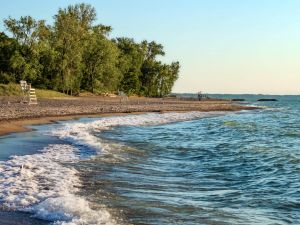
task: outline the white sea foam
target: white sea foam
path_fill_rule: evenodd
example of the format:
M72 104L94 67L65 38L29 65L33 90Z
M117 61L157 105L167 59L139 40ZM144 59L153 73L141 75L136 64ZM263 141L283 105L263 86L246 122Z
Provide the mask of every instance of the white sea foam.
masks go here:
M81 185L80 181L77 175L79 173L73 168L63 164L70 163L75 163L79 160L76 154L77 149L69 145L57 145L48 146L36 154L21 156L13 156L9 161L0 162L0 203L10 209L31 212L37 217L46 220L55 221L55 224L115 224L108 211L104 209L96 210L91 209L89 203L82 197L75 195Z
M35 217L51 221L57 224L116 224L116 222L104 207L96 210L91 207L89 202L83 197L77 194L81 184L78 173L71 165L79 162L79 158L78 149L70 145L64 145L58 144L54 145L50 145L34 155L14 156L8 161L0 162L0 204L12 209L31 212ZM169 123L171 122L188 120L205 117L213 114L211 113L193 112L187 113L175 113L157 114L153 113L140 115L136 115L112 117L105 117L92 122L78 122L62 124L58 129L51 131L51 134L59 137L63 139L67 139L79 145L87 145L96 149L100 152L108 151L111 149L107 145L94 135L94 133L109 129L114 126L135 125L149 125ZM224 114L221 112L212 115Z
M179 113L175 112L173 113L165 113L163 114L153 113L137 115L122 116L112 117L105 117L92 122L77 122L73 123L65 124L58 129L53 130L51 133L53 135L63 139L69 140L74 143L80 145L86 145L95 149L102 153L109 150L94 134L96 132L109 129L114 126L130 126L147 125L164 124L173 122L189 120L211 116L216 115L221 115L225 112L195 112Z

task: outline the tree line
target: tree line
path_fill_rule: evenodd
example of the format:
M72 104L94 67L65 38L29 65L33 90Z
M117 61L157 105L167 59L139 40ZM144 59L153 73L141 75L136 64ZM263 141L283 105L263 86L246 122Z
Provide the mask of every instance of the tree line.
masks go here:
M8 34L0 31L0 83L18 82L21 80L25 80L38 88L55 90L72 95L76 95L83 91L88 91L96 94L110 92L122 91L129 95L137 95L155 97L161 97L170 93L175 81L177 80L180 66L178 61L170 64L165 64L158 60L158 56L164 56L165 52L162 45L153 41L149 42L145 40L139 43L135 42L133 38L122 37L112 39L108 37L113 28L100 24L95 24L96 18L95 8L87 4L76 4L64 8L60 8L55 16L53 25L47 25L45 20L36 20L30 16L24 16L17 19L9 17L3 21Z

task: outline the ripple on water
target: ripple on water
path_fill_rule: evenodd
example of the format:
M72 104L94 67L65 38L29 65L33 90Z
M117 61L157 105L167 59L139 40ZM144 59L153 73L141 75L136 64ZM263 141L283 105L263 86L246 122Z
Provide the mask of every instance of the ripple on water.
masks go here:
M8 207L29 212L40 218L47 219L61 223L88 224L113 224L117 223L150 224L300 224L299 194L300 182L299 174L300 170L299 139L297 135L300 119L294 108L251 112L210 115L197 112L182 114L178 113L137 115L122 117L116 117L62 124L49 133L56 136L69 143L65 145L52 145L31 156L17 156L0 164L0 197ZM25 172L20 172L22 164Z

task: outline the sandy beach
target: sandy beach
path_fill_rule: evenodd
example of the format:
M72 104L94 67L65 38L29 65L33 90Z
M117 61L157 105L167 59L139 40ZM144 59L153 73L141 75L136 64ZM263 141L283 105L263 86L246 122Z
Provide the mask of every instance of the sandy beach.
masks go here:
M178 112L195 111L201 111L205 112L210 111L235 111L252 109L256 109L256 108L243 105L239 105L226 100L207 100L201 101L181 100L173 98L155 98L133 97L128 98L128 99L116 97L77 97L69 98L47 99L38 99L38 105L30 105L20 103L20 97L2 97L0 99L0 135L3 135L14 132L23 132L29 129L24 126L31 125L49 123L60 120L65 120L74 119L82 117L89 117L106 116L120 114L154 112L167 112L174 111Z

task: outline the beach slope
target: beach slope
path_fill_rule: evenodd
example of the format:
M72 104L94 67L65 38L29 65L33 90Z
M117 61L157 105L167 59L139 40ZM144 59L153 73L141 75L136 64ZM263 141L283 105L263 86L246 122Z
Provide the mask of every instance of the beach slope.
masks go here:
M6 97L2 96L0 99L0 135L7 134L13 132L22 132L28 130L24 126L29 125L47 123L59 120L67 120L86 116L89 117L105 116L115 114L133 113L154 112L174 112L201 111L205 112L212 111L235 111L257 109L253 107L235 104L230 101L222 100L209 100L199 101L183 100L175 98L155 98L133 97L128 98L114 97L80 97L49 99L39 99L38 105L34 105L22 104L19 97Z

